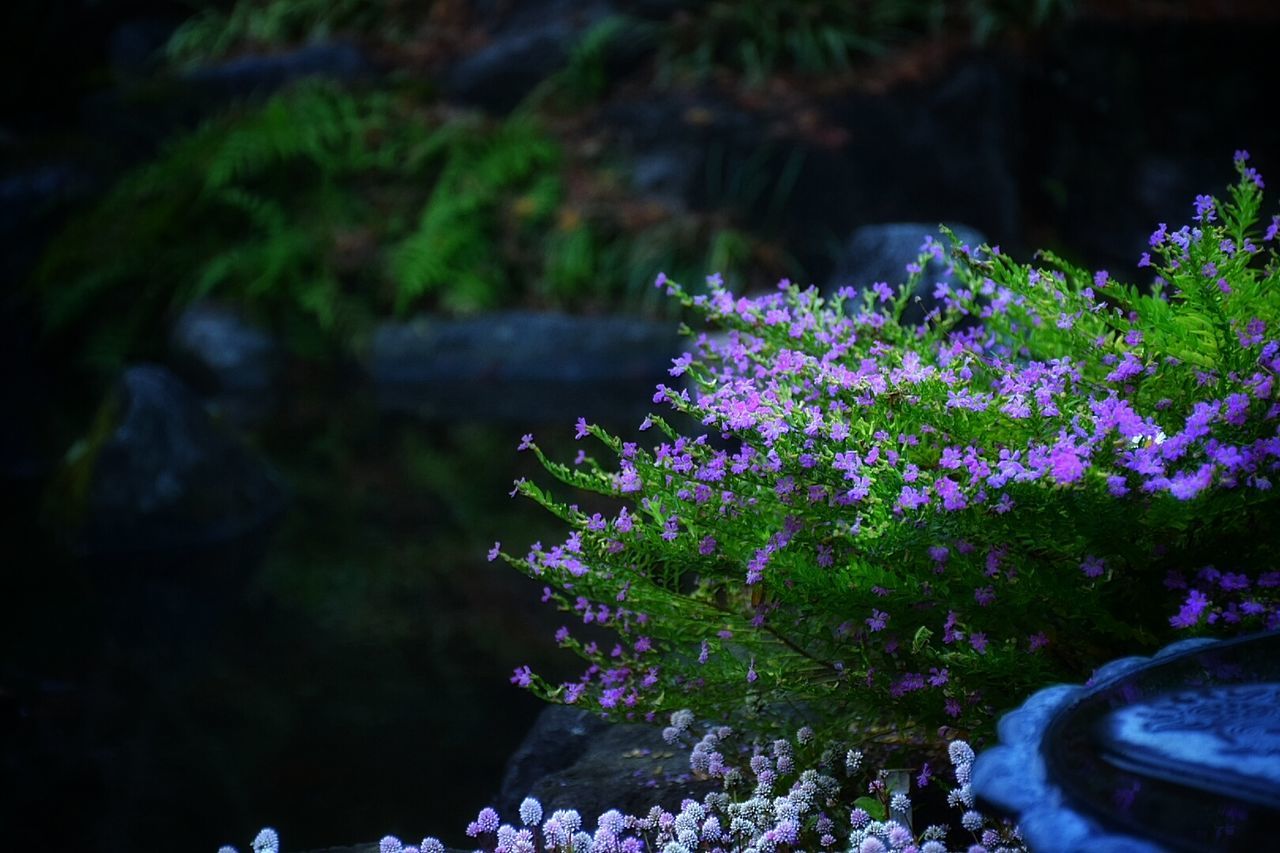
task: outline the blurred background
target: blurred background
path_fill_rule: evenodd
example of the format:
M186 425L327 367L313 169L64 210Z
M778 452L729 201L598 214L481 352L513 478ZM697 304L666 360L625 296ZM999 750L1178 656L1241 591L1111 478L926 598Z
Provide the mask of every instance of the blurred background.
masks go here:
M512 479L536 474L515 447L523 432L570 461L575 417L633 432L680 344L677 315L651 285L658 271L694 287L716 271L736 290L768 289L782 277L827 288L897 278L925 234L948 222L1025 260L1037 247L1126 279L1157 222L1186 222L1196 193L1222 193L1241 147L1265 176L1277 175L1280 8L1268 0L272 0L10 0L0 14L0 400L0 548L0 850L213 850L275 825L291 851L432 833L461 846L466 821L496 796L505 764L540 708L507 680L521 663L558 678L576 674L550 638L562 617L538 604L539 586L484 558L496 538L514 554L557 531L536 507L507 498Z

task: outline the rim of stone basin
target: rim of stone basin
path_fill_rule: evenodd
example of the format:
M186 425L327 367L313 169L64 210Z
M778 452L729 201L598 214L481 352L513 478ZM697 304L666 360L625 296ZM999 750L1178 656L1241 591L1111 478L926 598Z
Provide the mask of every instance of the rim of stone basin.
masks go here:
M998 723L999 744L980 754L974 768L973 788L979 799L1016 816L1028 843L1037 851L1128 851L1268 849L1278 823L1276 765L1279 761L1280 709L1280 630L1229 640L1192 639L1170 645L1150 657L1127 657L1102 666L1087 685L1059 685L1039 691ZM1239 773L1231 757L1233 749L1251 775Z

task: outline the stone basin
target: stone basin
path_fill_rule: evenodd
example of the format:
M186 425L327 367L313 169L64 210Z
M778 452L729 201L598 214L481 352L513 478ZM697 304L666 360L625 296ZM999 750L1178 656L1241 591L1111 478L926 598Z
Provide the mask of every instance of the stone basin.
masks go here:
M1171 645L1150 658L1124 658L1101 667L1087 685L1060 685L1041 690L999 722L999 744L979 755L973 771L973 790L985 804L1015 816L1031 848L1049 853L1083 851L1218 851L1274 849L1276 827L1280 825L1280 631L1226 641L1190 640Z

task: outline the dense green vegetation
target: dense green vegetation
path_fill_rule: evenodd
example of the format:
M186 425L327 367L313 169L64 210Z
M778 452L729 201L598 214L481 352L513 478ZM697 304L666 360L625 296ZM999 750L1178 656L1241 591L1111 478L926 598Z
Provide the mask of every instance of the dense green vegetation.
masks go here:
M143 353L164 320L193 300L213 296L242 306L282 332L297 351L314 354L358 344L374 319L426 308L465 312L516 304L579 309L620 304L642 311L656 299L646 286L654 268L701 268L706 262L732 267L742 260L745 243L732 229L648 212L643 235L629 233L618 209L573 196L564 150L538 119L524 111L504 120L443 113L392 91L350 91L331 84L310 83L282 92L261 105L240 105L167 143L157 158L127 174L98 204L75 219L49 248L34 278L52 335L82 338L86 360L103 368ZM609 190L603 185L581 189L583 196Z

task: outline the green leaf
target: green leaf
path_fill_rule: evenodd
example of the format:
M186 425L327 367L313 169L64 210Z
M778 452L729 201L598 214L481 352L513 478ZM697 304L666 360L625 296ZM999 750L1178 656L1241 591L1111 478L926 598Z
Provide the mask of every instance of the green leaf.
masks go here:
M854 800L854 807L862 809L875 821L883 821L887 819L887 812L884 806L879 800L869 797L864 796Z

